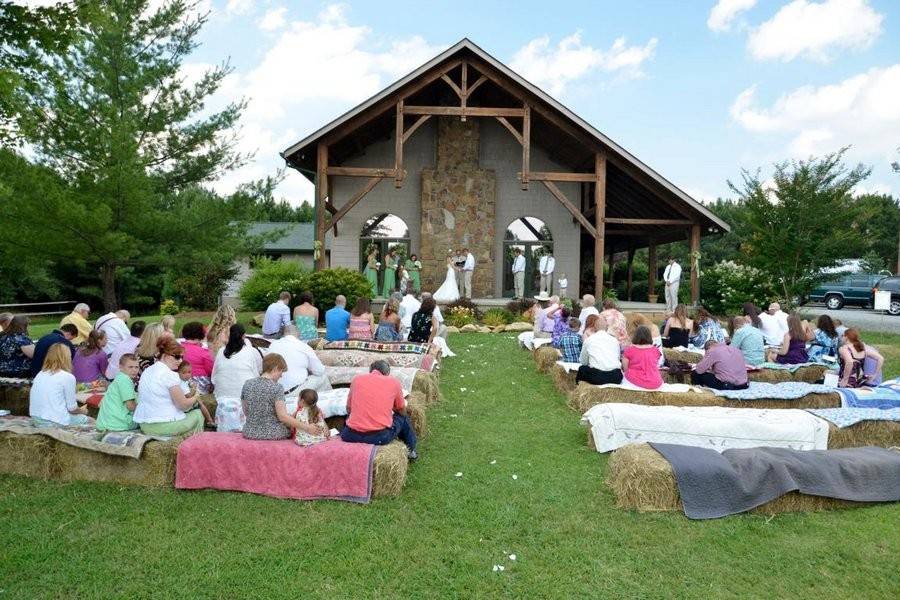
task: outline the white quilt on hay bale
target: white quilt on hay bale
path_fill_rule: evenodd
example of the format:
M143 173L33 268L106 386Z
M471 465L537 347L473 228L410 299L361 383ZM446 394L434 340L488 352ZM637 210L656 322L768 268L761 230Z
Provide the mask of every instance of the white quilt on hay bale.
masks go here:
M799 450L827 449L829 427L826 421L803 410L789 409L762 409L711 407L650 406L622 403L608 403L594 406L583 415L582 422L589 425L597 452L609 452L629 444L653 442L686 445L713 449L719 452L733 448L748 448L764 446L787 448Z

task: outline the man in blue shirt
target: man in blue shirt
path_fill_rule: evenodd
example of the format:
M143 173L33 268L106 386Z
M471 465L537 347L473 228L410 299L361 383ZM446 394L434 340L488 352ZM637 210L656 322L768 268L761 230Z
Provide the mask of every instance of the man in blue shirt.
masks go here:
M350 319L350 313L345 309L346 303L346 298L342 295L338 295L335 300L335 307L325 312L326 336L326 341L339 341L348 339L348 330Z
M282 291L279 296L279 300L270 304L265 313L262 328L263 336L269 339L277 339L281 337L284 326L291 324L291 315L289 305L291 298L290 292Z
M63 325L58 329L42 337L36 342L31 363L31 376L35 377L42 369L45 358L48 351L51 346L57 343L61 343L67 346L70 350L74 359L75 349L71 340L78 336L78 330L74 324L68 323Z

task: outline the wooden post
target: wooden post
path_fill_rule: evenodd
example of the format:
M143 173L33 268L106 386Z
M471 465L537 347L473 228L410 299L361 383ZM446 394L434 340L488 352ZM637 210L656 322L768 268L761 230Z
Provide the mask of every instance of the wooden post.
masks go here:
M699 287L699 259L695 258L699 252L700 246L701 225L695 223L691 228L690 236L691 270L691 275L690 279L691 285L691 300L692 304L697 305L699 301L700 294Z
M328 156L328 146L320 142L317 148L316 203L315 205L316 213L316 224L315 241L317 242L319 255L316 261L316 270L321 270L326 268L325 254L325 234L327 229L325 219L326 200L328 197L328 178L327 174Z
M461 121L466 122L466 117L465 110L467 106L468 84L468 63L464 62L463 61L461 69L461 91L460 98L463 111L461 118Z
M395 141L395 188L401 188L403 181L403 173L402 169L403 159L404 110L404 103L401 99L396 106Z
M649 295L655 295L656 278L657 270L657 247L655 242L652 238L649 240L648 251L648 303L650 300Z
M595 240L594 262L595 294L597 300L601 301L603 297L603 266L605 250L604 246L605 226L606 188L606 157L598 153L595 156L595 186L594 190L595 218L595 229L597 233Z
M530 170L530 135L531 127L530 106L526 103L524 106L522 138L522 166L521 189L527 191L530 178L529 172Z
M635 254L635 249L633 246L628 249L627 267L626 296L628 301L632 301L633 273L633 265Z

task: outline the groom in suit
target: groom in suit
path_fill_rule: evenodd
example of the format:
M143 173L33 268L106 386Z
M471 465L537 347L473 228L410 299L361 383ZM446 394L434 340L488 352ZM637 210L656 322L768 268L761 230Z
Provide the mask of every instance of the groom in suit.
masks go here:
M463 268L466 258L465 252L461 249L457 249L451 260L451 262L454 268L457 288L461 295L464 288L464 281Z

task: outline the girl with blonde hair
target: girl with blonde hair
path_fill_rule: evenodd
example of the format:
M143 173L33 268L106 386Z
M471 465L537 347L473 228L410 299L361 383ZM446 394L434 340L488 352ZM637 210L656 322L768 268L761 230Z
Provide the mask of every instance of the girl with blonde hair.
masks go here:
M87 415L87 408L78 406L76 399L76 381L72 371L72 361L70 349L62 343L52 344L48 351L41 370L33 380L29 398L29 414L39 425L52 426L86 425L92 421Z
M212 356L216 357L219 350L227 344L231 326L237 322L236 314L233 308L227 305L220 305L213 316L207 331L206 339L208 348Z

